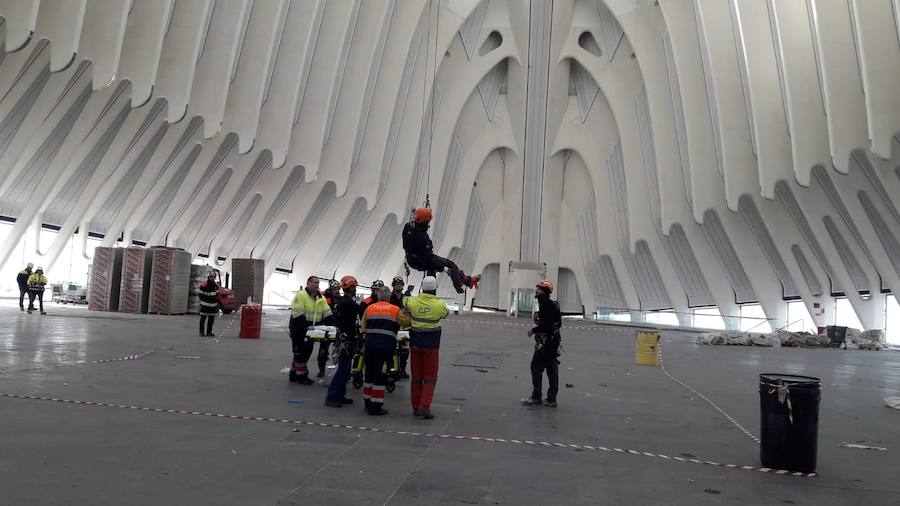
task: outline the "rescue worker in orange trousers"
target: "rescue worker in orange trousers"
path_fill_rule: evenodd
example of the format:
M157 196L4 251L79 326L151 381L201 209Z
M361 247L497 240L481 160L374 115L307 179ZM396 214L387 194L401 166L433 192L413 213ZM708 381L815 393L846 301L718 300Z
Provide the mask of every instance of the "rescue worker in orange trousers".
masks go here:
M401 312L399 308L389 303L390 291L387 287L382 286L375 289L379 301L367 307L359 327L365 336L365 374L363 392L366 412L370 415L384 415L388 413L383 407L387 376L384 366L392 356L396 345L397 334L401 326L408 326L410 322L409 315Z
M449 315L449 310L446 304L436 296L437 282L433 276L426 276L422 282L420 295L404 298L404 305L411 318L410 328L411 366L411 401L414 415L430 419L435 418L430 409L436 387L439 362L439 351L443 319Z

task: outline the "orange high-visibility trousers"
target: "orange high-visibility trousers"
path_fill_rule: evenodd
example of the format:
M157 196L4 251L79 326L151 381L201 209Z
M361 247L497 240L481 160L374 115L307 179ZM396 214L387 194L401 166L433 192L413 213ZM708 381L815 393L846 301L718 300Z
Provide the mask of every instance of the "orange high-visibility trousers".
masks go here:
M411 402L414 411L424 411L430 409L437 381L439 362L439 348L426 348L411 346L410 362L411 384Z

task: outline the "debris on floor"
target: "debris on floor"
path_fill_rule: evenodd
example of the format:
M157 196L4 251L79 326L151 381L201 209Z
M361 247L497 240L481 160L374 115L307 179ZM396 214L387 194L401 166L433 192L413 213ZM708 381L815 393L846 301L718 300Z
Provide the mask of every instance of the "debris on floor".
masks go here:
M196 356L187 356L183 355L176 358L181 359L188 359L192 360L195 359L199 359L202 357Z
M486 373L489 371L486 369L477 368L476 371L482 373Z
M900 397L888 397L884 399L885 405L890 408L900 410Z
M290 370L290 367L285 367L279 372L282 374L289 374Z
M570 383L566 383L565 386L567 388L573 388L574 386L574 385Z
M887 451L887 448L859 444L849 443L843 443L839 446L846 448L859 449L863 449L881 451Z
M288 400L288 403L297 404L302 404L305 402L302 400Z

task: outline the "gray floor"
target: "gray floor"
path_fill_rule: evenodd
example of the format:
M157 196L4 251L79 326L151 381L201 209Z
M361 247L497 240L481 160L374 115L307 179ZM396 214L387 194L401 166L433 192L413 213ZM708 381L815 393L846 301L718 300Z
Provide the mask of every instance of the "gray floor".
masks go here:
M670 373L707 396L756 435L759 430L757 375L761 372L785 372L814 375L823 378L818 478L803 478L669 460L656 455L758 466L758 446L704 401L666 377L660 369L633 364L633 329L565 328L561 378L560 408L523 408L518 400L529 393L530 343L525 326L503 318L483 316L455 317L446 326L433 422L410 417L406 382L387 398L388 417L366 417L360 406L338 409L323 407L324 387L290 385L281 370L290 362L285 311L267 311L262 340L239 340L230 316L216 323L221 342L206 342L196 335L196 317L130 316L51 306L48 317L21 313L6 301L0 309L0 441L0 504L515 504L900 504L900 412L884 408L882 398L900 395L900 354L892 352L700 347L682 332L664 334L665 362ZM497 369L450 365L473 357L466 352L499 353ZM218 414L347 425L353 428L228 418ZM430 433L522 441L506 443L408 434ZM842 448L848 441L886 447L887 452ZM115 407L13 397L18 395L111 404ZM617 448L648 452L651 456L584 448ZM149 355L122 361L104 361L152 351Z

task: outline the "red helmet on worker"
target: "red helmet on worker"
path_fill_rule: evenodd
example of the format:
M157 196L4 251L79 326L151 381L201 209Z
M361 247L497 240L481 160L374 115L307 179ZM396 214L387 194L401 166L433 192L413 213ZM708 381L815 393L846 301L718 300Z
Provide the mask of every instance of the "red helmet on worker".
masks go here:
M554 288L552 282L548 280L541 280L536 284L536 288L540 288L548 294L552 293Z
M414 221L417 223L428 223L433 219L432 209L423 207L415 209L414 214Z
M355 277L349 275L343 276L340 281L340 285L342 289L355 288L358 284L358 283Z

